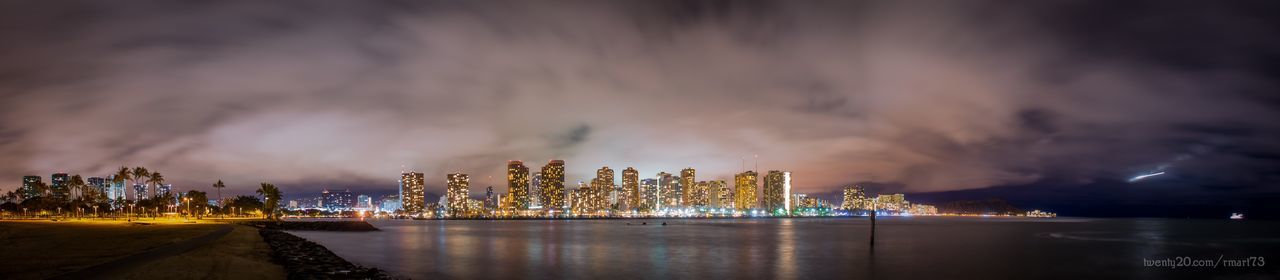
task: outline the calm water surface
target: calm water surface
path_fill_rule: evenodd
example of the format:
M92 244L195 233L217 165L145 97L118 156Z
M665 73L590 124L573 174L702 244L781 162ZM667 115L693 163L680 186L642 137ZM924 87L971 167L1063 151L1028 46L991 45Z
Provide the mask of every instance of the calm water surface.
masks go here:
M1173 279L1280 279L1280 223L1269 221L1142 219L1041 219L1007 218L908 217L879 219L875 246L868 246L869 229L867 220L858 218L800 218L796 219L654 220L426 221L402 220L370 221L383 231L354 233L330 232L292 232L323 245L352 262L381 268L415 279L882 279ZM1182 258L1213 260L1264 257L1262 267L1155 267L1143 265L1145 260Z

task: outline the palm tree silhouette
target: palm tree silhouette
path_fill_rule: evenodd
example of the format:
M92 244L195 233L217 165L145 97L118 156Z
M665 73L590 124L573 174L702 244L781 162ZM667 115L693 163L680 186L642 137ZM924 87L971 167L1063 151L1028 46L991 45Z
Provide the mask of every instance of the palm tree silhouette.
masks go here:
M217 190L218 196L218 206L222 208L222 203L223 199L220 192L221 189L226 187L226 186L221 180L219 180L211 186Z
M71 177L67 184L66 194L64 199L68 200L72 200L72 196L73 198L77 192L82 192L85 186L85 182L82 176L77 174Z
M115 175L113 179L113 184L124 184L127 180L131 180L133 178L130 170L128 167L122 166ZM135 199L137 196L135 192ZM128 187L125 191L127 192ZM113 199L118 199L116 198L110 198Z
M282 196L280 190L272 184L263 182L260 186L256 193L264 197L264 214L267 219L274 219L275 210L278 206Z
M132 178L136 184L140 183L138 182L144 180L151 174L146 168L138 166L140 167L135 167L132 171ZM154 191L151 191L151 195L154 196ZM141 199L143 198L138 198Z
M153 184L153 196L159 197L160 195L158 191L158 187L163 184L165 180L161 173L157 172L154 172L148 176L149 178L147 181L148 184Z

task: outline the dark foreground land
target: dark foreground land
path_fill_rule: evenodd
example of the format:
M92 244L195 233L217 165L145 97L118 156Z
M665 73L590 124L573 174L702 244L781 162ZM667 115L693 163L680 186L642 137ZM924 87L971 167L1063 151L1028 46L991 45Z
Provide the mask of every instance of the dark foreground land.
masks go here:
M362 231L378 230L365 222L290 222L226 223L203 221L199 223L163 222L128 223L123 221L0 221L0 265L0 279L387 279L393 277L378 269L357 266L335 255L324 247L278 230L314 230Z

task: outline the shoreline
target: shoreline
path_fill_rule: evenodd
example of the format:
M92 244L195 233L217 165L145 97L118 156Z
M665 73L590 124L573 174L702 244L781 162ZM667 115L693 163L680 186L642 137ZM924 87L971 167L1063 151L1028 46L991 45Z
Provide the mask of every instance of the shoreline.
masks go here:
M376 227L363 221L315 221L311 222L277 221L255 221L241 223L247 226L256 227L261 238L270 248L271 262L284 267L289 279L407 279L376 267L368 267L355 264L337 255L322 245L286 232L286 230L313 231L337 231L356 232L379 231Z
M714 220L722 219L726 220L737 219L745 220L760 219L869 219L871 216L761 216L757 217L522 217L500 218L403 218L339 217L288 217L288 221L304 222L308 220L326 220L344 221L360 219L369 220L408 220L431 221L468 220L489 220L493 221L514 220L662 220L666 219L673 220ZM916 215L914 216L876 216L881 219L891 218L936 217L961 218L1018 218L1041 219L1053 219L1058 217L1040 217L1005 215L990 215L986 216L978 215ZM1061 217L1062 218L1088 218L1086 217Z
M0 219L0 237L9 238L0 242L24 250L55 247L63 249L36 251L41 253L32 255L0 254L0 275L7 279L73 279L96 278L167 279L199 277L209 279L408 279L378 268L357 265L337 255L324 246L285 231L325 231L356 232L379 231L375 226L363 221L278 221L248 220L232 221L200 220L196 221L164 220L131 221L121 220L70 220ZM157 272L156 268L180 266L186 269ZM100 239L126 240L126 242L93 242ZM242 269L227 270L228 266Z

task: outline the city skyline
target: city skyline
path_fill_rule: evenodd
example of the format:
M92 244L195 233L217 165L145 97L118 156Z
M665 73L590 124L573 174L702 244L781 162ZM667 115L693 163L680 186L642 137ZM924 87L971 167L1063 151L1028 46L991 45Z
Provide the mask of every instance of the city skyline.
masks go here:
M90 8L74 4L20 4L0 12L7 26L45 26L49 31L7 27L0 34L23 43L0 45L0 49L0 189L12 190L23 175L69 173L102 177L121 165L163 168L174 187L205 186L223 179L226 193L247 194L268 181L290 194L325 186L364 191L397 189L396 170L412 169L431 179L458 172L471 174L471 194L506 185L506 168L495 161L563 159L573 164L562 174L568 183L589 180L598 166L635 167L642 175L697 166L699 181L731 183L742 170L796 172L796 192L834 194L853 184L884 192L931 194L953 198L981 196L1010 197L1032 204L1104 213L1146 208L1144 215L1185 216L1210 207L1214 213L1241 211L1280 197L1276 139L1280 109L1272 96L1277 82L1269 46L1276 24L1240 4L1177 3L1149 9L1160 24L1129 20L1134 8L1076 3L1022 3L1015 5L922 4L891 1L800 3L791 1L660 3L293 3L270 4L247 1L234 4L190 3L167 5L131 3ZM257 20L227 21L228 15L253 14ZM438 179L424 182L433 193L445 187ZM92 16L65 18L96 8Z
M0 165L0 279L1245 279L1280 278L1280 239L1280 28L1280 0L1174 1L629 0L456 1L174 0L0 0Z

